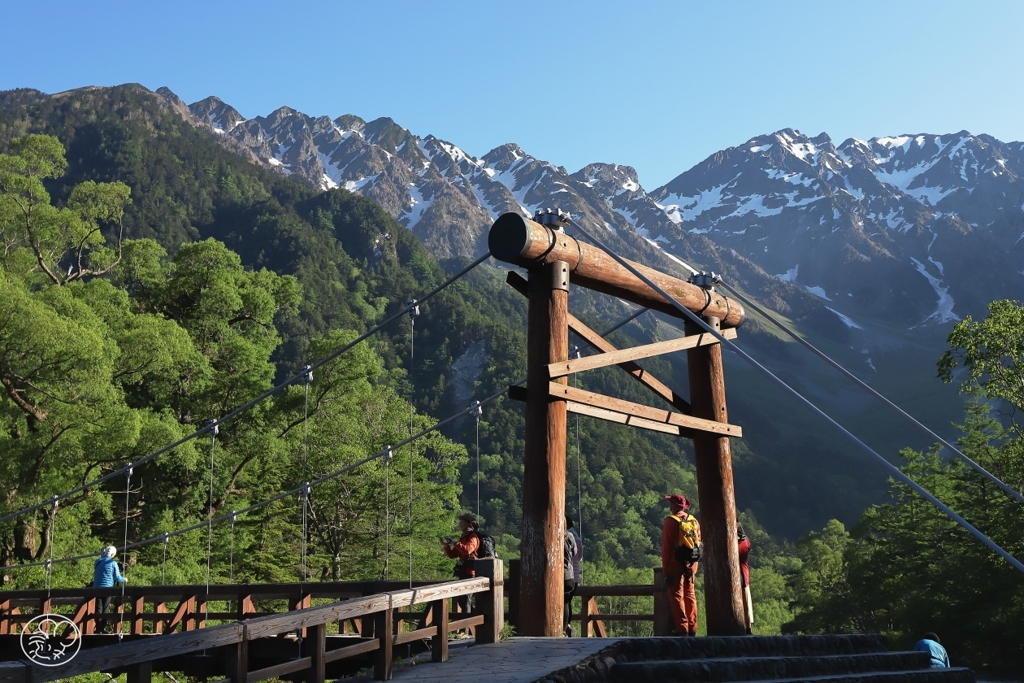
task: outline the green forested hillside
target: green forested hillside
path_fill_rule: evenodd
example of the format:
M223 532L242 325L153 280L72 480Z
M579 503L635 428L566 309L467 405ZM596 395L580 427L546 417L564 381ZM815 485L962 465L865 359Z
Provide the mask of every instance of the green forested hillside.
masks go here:
M0 151L8 152L11 141L30 132L54 135L67 147L67 172L44 181L57 207L67 204L72 189L85 181L124 183L131 193L122 221L125 238L154 240L134 245L130 272L94 279L118 289L131 309L176 322L201 342L210 331L191 319L192 308L171 297L160 279L179 268L175 261L202 262L198 244L220 252L219 261L236 261L248 278L260 272L294 278L295 287L273 316L274 334L264 338L265 368L245 389L208 397L200 406L178 410L165 396L147 397L151 411L168 400L166 418L177 430L198 425L237 404L273 377L283 378L324 349L321 339L344 330L363 331L445 279L444 272L412 236L369 201L341 190L317 194L227 152L140 86L73 91L52 97L25 91L0 94ZM413 341L408 321L398 322L368 343L381 365L366 376L375 388L413 402L418 412L439 419L521 378L525 370L524 304L494 268L480 268L421 307ZM580 424L584 527L589 561L613 567L651 567L663 512L661 494L668 490L694 491L692 472L682 441L585 420ZM516 551L521 497L522 407L502 400L488 407L480 424L482 516L507 553ZM446 434L458 443L471 445L474 462L461 468L462 508L476 508L475 459L476 423L467 417ZM271 456L252 452L245 466L261 473L260 493L284 488L297 474L263 462ZM638 400L650 400L629 381L610 371L585 378L588 387ZM454 387L449 369L470 350L482 349L479 371L461 391ZM123 450L89 466L92 476L121 464L147 448L130 438ZM49 495L62 486L56 481L8 501L7 510ZM92 527L97 540L115 528L116 512ZM253 498L253 489L235 499L226 480L226 510ZM202 511L193 491L192 507L175 505L175 510L194 517ZM113 223L103 226L108 244L113 244L118 229ZM42 545L31 542L20 552L38 556ZM130 535L145 535L156 526L141 523ZM8 535L8 552L13 552L14 535ZM174 296L192 296L185 289Z

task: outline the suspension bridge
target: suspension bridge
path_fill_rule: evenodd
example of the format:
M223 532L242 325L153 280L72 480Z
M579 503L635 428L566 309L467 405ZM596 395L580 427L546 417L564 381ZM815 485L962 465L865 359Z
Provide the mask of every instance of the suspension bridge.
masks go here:
M514 213L499 217L489 232L490 252L376 326L257 397L177 441L91 481L0 518L3 523L46 508L56 515L63 500L120 477L126 482L124 551L154 545L205 527L207 534L206 585L70 588L51 585L54 565L94 558L95 553L58 557L32 562L1 567L0 575L35 567L44 569L43 589L0 591L0 683L37 683L89 673L127 674L129 683L148 683L154 674L179 672L209 681L247 683L273 679L319 682L369 669L377 680L412 676L410 667L394 670L395 657L448 661L452 633L466 631L479 647L472 656L475 678L487 676L487 661L495 663L498 680L566 682L647 678L687 680L973 681L967 669L930 671L919 653L888 653L883 639L875 636L743 637L745 627L738 555L730 439L743 437L741 428L728 422L721 349L728 348L829 423L832 427L1018 570L1022 564L736 345L737 331L749 309L780 328L1021 503L1024 498L812 346L754 302L713 274L694 273L686 281L622 258L569 216L548 210L529 219ZM527 377L382 450L251 505L205 521L147 539L128 539L128 499L135 470L192 440L209 439L211 501L215 448L220 429L291 385L305 387L305 423L309 420L308 395L318 369L407 315L414 334L418 307L490 258L527 269L528 279L510 271L507 283L528 299ZM707 638L606 639L584 646L552 645L563 632L562 544L565 531L567 413L573 413L693 439L704 541ZM478 560L476 578L432 583L412 580L411 557L409 581L306 582L307 508L315 487L376 460L389 464L396 450L465 417L479 418L486 405L504 395L526 402L521 559L507 567L497 558ZM290 584L212 584L210 577L212 529L288 497L302 501L301 582ZM620 350L568 312L568 296L571 285L617 297L641 307L612 330L650 309L683 321L683 337ZM581 636L604 635L605 621L648 619L656 636L672 631L658 569L647 586L580 587L584 607L578 618ZM667 405L660 409L578 389L567 382L571 374L616 365ZM637 364L637 360L686 350L689 370L689 400ZM654 614L598 615L594 598L600 595L652 596ZM34 659L24 647L34 619L61 614L71 626L47 625L34 633L52 661ZM452 672L440 666L415 669L416 680L451 678ZM570 358L570 332L595 351L590 355ZM473 595L473 611L460 612L456 598ZM501 641L506 619L515 626L516 639Z

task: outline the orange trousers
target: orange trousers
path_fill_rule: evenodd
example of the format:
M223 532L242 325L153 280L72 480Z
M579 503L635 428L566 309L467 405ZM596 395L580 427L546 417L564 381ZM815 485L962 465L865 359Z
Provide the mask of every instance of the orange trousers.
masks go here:
M675 631L692 635L696 635L697 629L697 606L694 582L698 567L698 563L693 563L689 574L680 576L670 576L666 587L670 611Z

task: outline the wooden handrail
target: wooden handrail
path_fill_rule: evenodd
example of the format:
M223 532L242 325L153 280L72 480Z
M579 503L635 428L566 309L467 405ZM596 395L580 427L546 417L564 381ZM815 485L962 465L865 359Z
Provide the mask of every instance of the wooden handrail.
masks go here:
M496 642L503 625L503 576L501 560L477 561L478 578L414 586L312 607L305 596L291 605L298 608L285 613L256 617L232 623L128 641L115 645L85 649L65 664L57 667L42 667L25 661L0 664L0 683L41 683L97 671L128 671L132 682L147 683L150 679L154 662L171 660L202 651L220 651L230 683L252 683L298 671L309 670L306 679L311 683L323 683L325 663L368 652L376 652L375 673L380 680L390 678L392 648L399 639L395 629L399 609L418 604L429 604L434 624L415 631L417 639L430 637L435 661L447 660L447 634L455 629L476 626L477 643ZM249 671L249 642L305 631L301 656L257 670ZM374 621L373 637L357 637L352 644L328 651L326 647L326 624L363 617ZM485 594L477 600L478 614L452 622L448 618L448 599L470 594ZM218 595L242 594L249 595L282 594L266 586L219 587ZM209 593L196 591L197 587L186 587L185 598L200 604L215 593L212 586ZM93 601L94 595L85 597L79 589L77 598ZM144 591L135 588L136 599L144 599ZM405 618L421 618L420 614L404 613ZM197 621L202 615L194 613L190 618ZM160 597L164 597L164 587L158 587ZM175 598L184 601L180 591ZM90 591L102 591L110 589L86 589ZM140 613L134 619L148 616ZM10 603L0 603L10 609Z

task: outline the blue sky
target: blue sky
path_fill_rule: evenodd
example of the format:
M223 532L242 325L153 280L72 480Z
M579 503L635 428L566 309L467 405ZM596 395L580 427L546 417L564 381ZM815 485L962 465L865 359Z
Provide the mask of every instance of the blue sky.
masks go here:
M311 115L354 114L368 120L387 115L417 135L434 134L478 156L505 142L518 142L527 153L574 171L595 160L635 166L645 188L654 189L720 149L787 126L811 135L826 132L835 140L921 132L946 133L964 129L1006 140L1024 140L1024 40L1024 2L889 1L623 2L492 1L454 2L383 0L352 2L69 2L0 0L0 88L33 87L50 93L83 86L138 82L152 89L167 85L189 103L215 94L251 118L287 105Z

